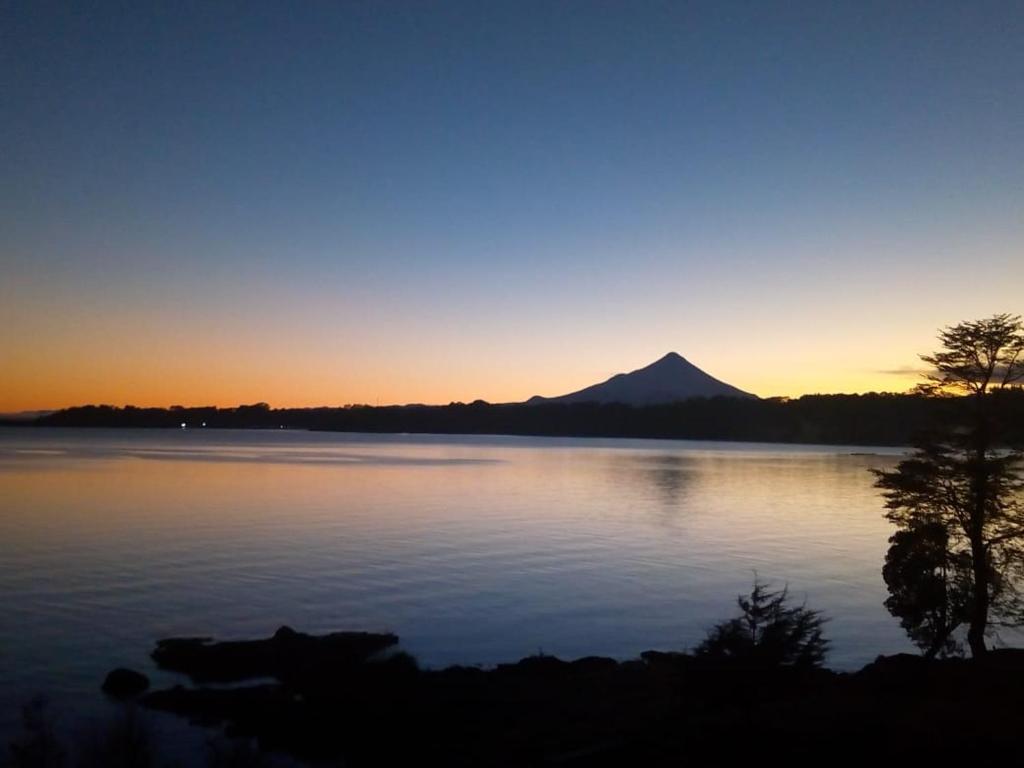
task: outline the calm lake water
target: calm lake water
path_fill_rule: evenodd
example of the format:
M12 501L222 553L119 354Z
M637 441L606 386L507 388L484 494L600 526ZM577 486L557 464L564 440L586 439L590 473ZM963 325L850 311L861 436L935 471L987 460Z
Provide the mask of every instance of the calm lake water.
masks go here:
M54 430L7 428L0 435L0 730L10 732L19 704L40 690L71 709L99 700L98 685L111 667L125 664L152 673L148 655L158 637L201 634L227 638L263 637L283 623L310 633L344 629L393 630L424 665L491 664L542 651L568 657L596 654L631 658L647 648L682 649L696 645L713 622L734 614L736 594L749 590L754 571L832 617L826 631L833 642L830 666L856 668L882 653L910 650L909 642L882 605L886 594L880 571L890 531L868 469L894 465L899 449L653 441L441 436L385 436L253 431Z

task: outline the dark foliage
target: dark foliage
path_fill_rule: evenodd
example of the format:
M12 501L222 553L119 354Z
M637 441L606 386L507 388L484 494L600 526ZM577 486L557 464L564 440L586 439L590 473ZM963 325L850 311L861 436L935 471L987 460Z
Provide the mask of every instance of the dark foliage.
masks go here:
M918 522L893 534L883 569L883 577L890 593L885 605L892 615L900 619L903 628L928 657L958 655L962 654L962 645L954 638L954 632L969 619L971 584L969 559L961 552L951 552L949 545L949 533L940 522Z
M709 632L707 638L694 650L697 657L720 659L756 668L768 668L786 666L805 668L818 667L823 663L829 645L823 634L823 626L826 620L820 612L801 606L788 605L788 590L773 591L756 579L749 597L738 596L737 601L742 615L717 625Z

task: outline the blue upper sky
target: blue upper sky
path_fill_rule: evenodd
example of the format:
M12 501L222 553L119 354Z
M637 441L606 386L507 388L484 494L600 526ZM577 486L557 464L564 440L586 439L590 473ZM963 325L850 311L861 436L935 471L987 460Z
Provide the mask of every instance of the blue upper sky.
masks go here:
M1013 3L890 2L516 2L7 3L0 10L0 271L0 340L18 396L0 394L0 408L60 405L87 400L162 402L221 402L263 398L278 403L523 398L577 388L675 349L720 378L761 395L885 387L882 371L913 364L940 325L1000 311L1019 311L1024 266L1024 4ZM42 380L67 380L69 389L45 389Z

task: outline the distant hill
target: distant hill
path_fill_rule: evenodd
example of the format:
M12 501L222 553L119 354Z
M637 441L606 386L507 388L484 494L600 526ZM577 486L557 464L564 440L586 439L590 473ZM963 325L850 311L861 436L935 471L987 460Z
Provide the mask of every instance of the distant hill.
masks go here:
M656 405L683 401L695 398L729 397L751 399L757 397L711 376L675 352L671 352L652 364L629 373L620 373L603 382L566 395L548 398L534 395L526 404L557 403L618 403L637 406Z

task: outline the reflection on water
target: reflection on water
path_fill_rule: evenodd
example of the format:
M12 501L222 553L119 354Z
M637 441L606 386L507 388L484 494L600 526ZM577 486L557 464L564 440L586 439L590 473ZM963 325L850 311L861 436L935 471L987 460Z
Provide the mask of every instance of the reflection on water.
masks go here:
M711 623L733 612L735 594L747 591L754 570L829 613L833 666L849 667L910 646L886 611L880 570L889 532L868 469L893 463L893 451L852 456L853 449L646 441L337 435L287 432L2 430L0 441L0 711L36 690L91 697L104 672L118 663L149 669L147 654L155 639L173 634L266 635L283 622L310 632L359 628L396 630L408 649L429 665L498 662L538 651L573 657L592 653L626 657L645 649L692 647Z
M633 478L623 479L628 483L638 487L650 487L661 499L661 504L668 517L682 506L683 496L689 483L694 479L697 468L693 457L676 454L637 454L619 463L625 474L634 474Z

